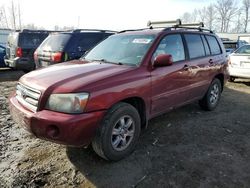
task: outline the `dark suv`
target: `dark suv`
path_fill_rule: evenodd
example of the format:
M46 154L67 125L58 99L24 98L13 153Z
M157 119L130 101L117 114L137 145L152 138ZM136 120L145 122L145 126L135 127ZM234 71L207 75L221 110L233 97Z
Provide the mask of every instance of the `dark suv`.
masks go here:
M16 91L10 99L10 110L14 120L37 137L59 143L74 146L85 146L91 144L98 155L109 160L118 160L132 152L137 142L142 128L147 126L150 119L178 107L198 100L200 105L204 110L214 110L219 102L224 85L228 78L226 53L221 40L211 31L200 28L188 28L183 24L178 23L178 25L161 29L152 27L146 29L131 31L125 31L111 36L97 45L82 58L35 71L25 75L19 80Z
M114 31L98 30L78 29L73 31L54 33L48 36L44 41L37 49L34 54L35 63L37 68L45 67L53 64L80 58L81 56L98 43L109 36L115 33Z
M12 68L22 70L26 72L27 71L33 70L35 67L35 65L33 57L34 52L36 49L48 35L49 35L50 31L40 30L24 30L17 32L13 32L9 34L7 41L6 53L5 60L4 60L6 65Z

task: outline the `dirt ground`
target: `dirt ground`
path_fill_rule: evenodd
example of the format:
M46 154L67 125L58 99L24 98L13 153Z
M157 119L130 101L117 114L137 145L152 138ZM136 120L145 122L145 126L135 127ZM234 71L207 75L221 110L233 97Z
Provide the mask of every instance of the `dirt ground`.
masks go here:
M230 188L250 187L250 82L244 82L228 83L224 91L218 108L212 112L201 111L197 103L185 106L150 121L147 129L143 130L138 144L135 151L130 156L119 162L108 162L98 157L90 148L86 149L69 148L34 138L12 121L8 108L8 96L15 89L16 81L0 82L0 187L99 187L153 187L186 188L207 187Z

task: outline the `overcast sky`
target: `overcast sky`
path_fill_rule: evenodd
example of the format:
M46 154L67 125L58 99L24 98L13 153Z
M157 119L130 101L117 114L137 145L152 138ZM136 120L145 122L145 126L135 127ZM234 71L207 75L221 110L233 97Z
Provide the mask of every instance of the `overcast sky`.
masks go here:
M54 25L65 26L72 26L77 27L79 22L79 28L86 28L109 29L116 30L146 27L147 21L166 20L174 20L180 17L185 12L190 12L195 8L201 8L215 1L216 0L13 0L16 5L19 1L20 6L22 23L25 24L33 23L38 26L41 26L47 29L54 29ZM3 4L8 11L11 4L11 0L0 0L0 8Z

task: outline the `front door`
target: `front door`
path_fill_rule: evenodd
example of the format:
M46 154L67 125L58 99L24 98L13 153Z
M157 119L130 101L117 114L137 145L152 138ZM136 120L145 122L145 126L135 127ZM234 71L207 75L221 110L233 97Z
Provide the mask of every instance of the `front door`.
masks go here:
M184 47L182 37L180 34L171 34L165 36L161 41L156 50L152 58L153 59L160 54L171 54L173 59L173 65L164 67L158 67L153 69L151 73L152 85L152 91L151 112L151 116L155 116L159 114L169 110L176 106L178 106L188 101L188 93L190 82L190 71L188 63L186 59Z

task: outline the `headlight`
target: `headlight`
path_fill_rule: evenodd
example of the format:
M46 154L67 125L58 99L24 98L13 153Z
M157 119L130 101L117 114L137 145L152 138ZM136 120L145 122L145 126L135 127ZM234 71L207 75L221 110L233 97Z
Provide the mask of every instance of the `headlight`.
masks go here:
M68 113L81 113L83 112L88 100L89 94L87 93L74 93L70 94L51 94L46 104L46 109L48 109L54 111Z

